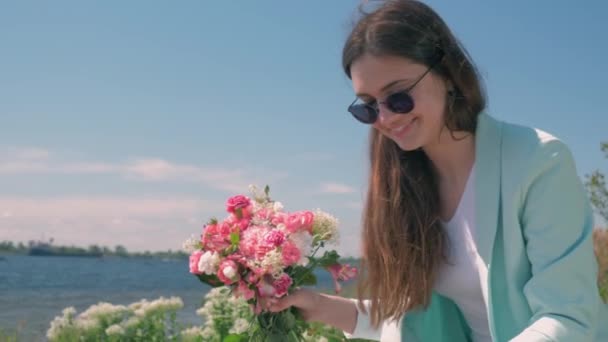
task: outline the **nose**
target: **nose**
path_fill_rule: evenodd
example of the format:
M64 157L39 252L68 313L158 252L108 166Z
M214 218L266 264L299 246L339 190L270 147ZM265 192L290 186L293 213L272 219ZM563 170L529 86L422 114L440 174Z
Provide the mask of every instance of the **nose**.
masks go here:
M383 125L386 125L387 122L390 122L391 117L392 117L396 114L388 110L384 104L379 104L377 108L378 114L378 122Z

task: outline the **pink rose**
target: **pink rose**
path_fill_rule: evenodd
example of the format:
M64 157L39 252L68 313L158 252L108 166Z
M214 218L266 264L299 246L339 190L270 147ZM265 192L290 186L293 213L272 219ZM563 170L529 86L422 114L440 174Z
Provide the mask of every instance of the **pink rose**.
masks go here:
M230 226L224 222L216 224L209 224L204 228L202 236L201 241L203 245L206 249L210 249L217 252L222 252L226 248L230 246Z
M286 224L289 214L282 212L278 213L275 213L271 219L271 221L272 225L277 226L280 224Z
M255 214L256 218L260 219L261 220L267 220L272 221L275 215L273 210L266 208L261 208L263 209L259 209Z
M282 297L287 294L288 291L293 282L291 277L287 274L283 273L279 278L274 281L272 286L275 290L275 297Z
M264 243L272 247L277 247L281 245L285 240L285 234L281 231L277 229L272 229L264 235Z
M306 230L310 232L312 231L312 225L314 218L314 214L309 211L302 211L289 214L285 223L288 231L291 233L297 232L299 230Z
M203 273L199 271L199 266L198 268L199 261L204 252L199 250L192 253L189 258L189 265L190 273L195 274L200 274Z
M282 245L281 250L282 254L283 262L286 266L290 266L297 263L300 260L301 256L301 252L294 243L290 241L287 241Z
M239 280L240 278L238 265L234 260L224 259L220 264L217 276L225 285L229 285Z
M235 195L237 196L230 197L227 201L226 206L226 210L230 213L235 214L240 218L247 217L251 217L251 201L248 197L241 195ZM241 214L238 215L238 210L240 209Z
M262 243L258 245L255 250L255 257L260 260L266 256L268 252L269 252L275 248L275 247L272 246L264 243Z
M241 231L245 231L249 226L251 221L251 218L238 218L235 214L231 214L225 221L228 225L232 227L234 232L237 228Z
M251 226L245 231L243 233L240 240L239 247L240 250L243 255L248 258L256 258L256 253L258 246L263 243L263 237L270 229L264 226Z

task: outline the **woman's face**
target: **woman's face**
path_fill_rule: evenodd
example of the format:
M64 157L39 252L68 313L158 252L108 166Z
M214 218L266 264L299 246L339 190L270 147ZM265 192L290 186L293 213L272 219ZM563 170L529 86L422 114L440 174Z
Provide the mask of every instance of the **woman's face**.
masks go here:
M351 65L351 77L355 93L365 103L381 102L377 107L379 111L379 116L373 126L384 135L392 140L402 149L408 151L427 147L437 142L444 125L444 116L446 101L446 81L432 72L425 74L429 66L415 63L407 58L392 56L374 56L366 53ZM407 89L420 80L409 93L413 99L414 105L413 109L407 114L393 113L383 103L387 96Z

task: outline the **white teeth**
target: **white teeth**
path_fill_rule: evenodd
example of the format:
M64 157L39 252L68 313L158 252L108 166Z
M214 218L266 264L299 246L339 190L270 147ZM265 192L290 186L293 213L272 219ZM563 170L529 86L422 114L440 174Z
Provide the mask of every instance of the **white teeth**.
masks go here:
M401 126L400 126L393 130L393 133L397 133L401 132L404 128L406 128L407 125L403 125Z

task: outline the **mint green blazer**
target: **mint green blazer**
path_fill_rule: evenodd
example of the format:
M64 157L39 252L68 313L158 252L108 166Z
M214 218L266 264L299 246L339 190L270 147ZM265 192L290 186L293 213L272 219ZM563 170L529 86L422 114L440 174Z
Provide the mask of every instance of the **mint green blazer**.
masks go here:
M481 114L478 121L476 137L476 241L478 252L488 268L488 277L481 285L483 294L486 299L490 330L494 341L538 342L543 341L608 341L608 305L601 301L597 284L598 265L593 250L593 214L585 191L578 176L571 152L560 140L542 131L500 121L486 114ZM352 336L388 341L427 342L446 342L471 341L470 330L458 308L451 300L435 293L428 308L406 313L400 322L384 322L381 331L372 331L367 314L359 313L357 325Z

